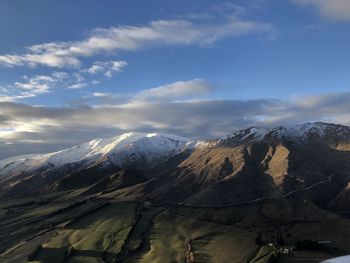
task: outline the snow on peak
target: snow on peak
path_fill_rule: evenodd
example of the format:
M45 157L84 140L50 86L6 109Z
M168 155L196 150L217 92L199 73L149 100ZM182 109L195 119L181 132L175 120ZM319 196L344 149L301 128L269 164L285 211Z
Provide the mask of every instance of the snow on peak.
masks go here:
M183 150L190 141L189 139L174 135L153 133L148 134L135 132L128 132L115 137L104 139L95 139L89 142L56 152L45 154L27 155L8 158L0 161L0 176L15 171L24 171L36 169L45 165L51 165L60 166L65 164L83 161L90 164L98 160L103 157L106 157L114 163L118 165L123 165L123 162L127 162L134 161L138 158L151 162L161 158L166 158Z
M238 131L227 137L227 139L237 141L245 141L247 140L260 141L266 138L278 138L276 139L287 138L293 140L297 140L302 141L311 138L323 138L327 136L334 135L339 136L345 138L350 138L350 127L334 124L319 122L309 122L304 124L288 125L280 126L272 128L260 127L253 127L246 129Z
M0 161L0 177L9 173L34 170L43 167L58 167L65 164L82 162L86 165L90 165L99 160L108 160L116 165L121 166L138 162L148 164L153 164L157 161L163 160L172 156L186 149L191 149L211 147L223 142L227 141L238 143L246 141L260 141L266 139L286 139L298 141L336 136L350 140L350 128L346 126L319 122L294 125L286 125L273 128L253 127L235 132L227 137L218 140L206 141L192 141L186 138L174 135L167 134L151 133L128 132L115 137L104 139L95 139L89 142L60 151L46 154L42 154L26 155L8 158Z
M139 150L145 150L141 147L147 147L146 141L151 141L155 151L158 145L159 150L164 150L162 143L165 141L180 142L179 145L182 145L189 141L188 139L174 136L163 135L154 133L150 134L141 133L135 132L128 132L115 137L104 139L96 139L84 144L73 147L65 150L50 154L48 160L51 163L58 165L71 162L75 162L83 160L98 158L103 156L107 156L112 154L115 155L115 152L120 152L126 149L131 147L131 145L139 144ZM169 144L167 150L172 150L174 146Z

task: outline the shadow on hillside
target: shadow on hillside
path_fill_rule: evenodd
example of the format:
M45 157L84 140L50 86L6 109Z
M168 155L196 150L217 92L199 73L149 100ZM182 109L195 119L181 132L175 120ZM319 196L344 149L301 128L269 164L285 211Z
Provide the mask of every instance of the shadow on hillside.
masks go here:
M68 258L66 255L67 251L67 247L55 248L51 248L45 247L40 250L40 251L36 257L35 256L35 261L38 261L44 263L49 262L47 263L58 262L63 262ZM110 258L115 258L117 257L117 253L107 252L96 250L75 250L70 257L77 257L98 258L106 257Z

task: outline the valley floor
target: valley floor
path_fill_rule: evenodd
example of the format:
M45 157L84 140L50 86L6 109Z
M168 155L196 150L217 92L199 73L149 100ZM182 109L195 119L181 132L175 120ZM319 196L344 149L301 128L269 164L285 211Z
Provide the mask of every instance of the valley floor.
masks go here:
M269 262L277 253L277 247L264 245L256 246L256 240L264 227L264 237L273 236L284 227L277 225L259 225L258 221L251 221L251 216L240 214L239 208L211 209L205 209L161 207L145 207L144 203L121 199L106 198L93 196L81 196L79 191L73 192L64 192L37 197L3 201L0 206L0 262L9 263L32 262L52 263L67 262L122 262L139 263L206 262L230 263L251 262ZM343 226L350 228L349 224L338 225L324 222L295 223L287 228L289 232L285 242L292 244L298 239L338 239L339 246L346 247L350 244L350 238ZM328 253L296 251L292 254L279 256L276 262L280 263L299 262L317 262L334 256ZM248 213L262 210L254 206L247 209ZM325 233L320 233L316 236L317 229L323 229Z

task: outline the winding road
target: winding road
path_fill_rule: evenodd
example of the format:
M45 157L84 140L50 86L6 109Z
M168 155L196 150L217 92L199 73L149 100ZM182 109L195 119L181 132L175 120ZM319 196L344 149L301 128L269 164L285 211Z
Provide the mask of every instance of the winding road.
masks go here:
M169 203L157 204L146 201L144 204L145 207L155 207L174 206L178 206L196 208L220 208L231 207L241 205L252 204L266 199L270 199L275 198L280 196L272 195L274 196L263 196L252 200L233 202L234 203L218 204L201 204L181 203L183 202L175 203ZM295 193L306 191L311 189L319 185L320 185L331 182L334 178L334 173L333 173L326 179L321 181L304 188L291 191L282 195L285 198L294 194Z

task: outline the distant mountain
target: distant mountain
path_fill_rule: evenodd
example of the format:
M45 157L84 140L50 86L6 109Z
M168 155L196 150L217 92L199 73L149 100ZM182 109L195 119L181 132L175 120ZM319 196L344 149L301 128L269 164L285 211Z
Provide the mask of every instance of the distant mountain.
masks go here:
M188 139L179 136L164 134L147 134L130 132L116 137L105 139L96 139L84 144L78 145L68 149L52 153L20 156L0 160L0 186L4 192L25 193L35 192L38 190L47 190L52 188L52 183L65 178L78 172L83 173L92 169L102 172L108 170L118 171L127 168L147 168L153 166L182 151L188 148L193 148L195 144ZM100 176L96 175L96 181Z
M226 137L204 142L193 141L179 136L156 134L128 133L110 139L99 139L55 153L14 157L0 161L0 196L12 196L70 189L84 189L83 193L111 193L115 195L133 195L137 198L154 202L180 202L194 204L226 204L252 200L270 195L280 199L286 194L316 185L298 195L311 200L316 204L331 209L344 210L349 207L350 189L350 128L340 125L317 122L297 125L283 126L272 128L248 128L231 134Z
M343 140L347 141L350 140L350 128L346 126L340 125L321 122L313 122L296 125L289 125L270 128L253 127L236 132L224 139L225 140L230 139L228 140L240 142L247 141L256 141L279 140L292 141L301 143L306 142L306 143L319 141L320 142L340 141Z
M129 132L116 137L105 139L96 139L84 144L78 145L68 149L52 153L33 155L26 155L0 160L0 176L8 175L12 173L30 171L45 167L57 167L71 163L80 163L85 167L90 165L103 159L107 159L117 166L121 167L138 163L143 162L143 165L151 165L163 160L177 153L186 147L192 145L189 139L173 135L152 134L148 134Z
M205 147L195 149L187 159L180 163L174 172L168 177L166 186L160 184L151 197L156 199L158 195L164 197L164 193L172 191L172 194L166 195L171 199L180 195L183 201L200 204L213 204L228 203L254 199L267 196L281 197L285 194L295 190L306 188L325 180L331 175L335 175L331 181L299 194L299 196L304 196L325 207L344 209L349 206L344 206L350 195L346 187L350 179L350 128L345 126L318 122L298 125L284 126L272 128L249 128L234 133L226 137L212 141ZM344 205L336 207L340 202Z

